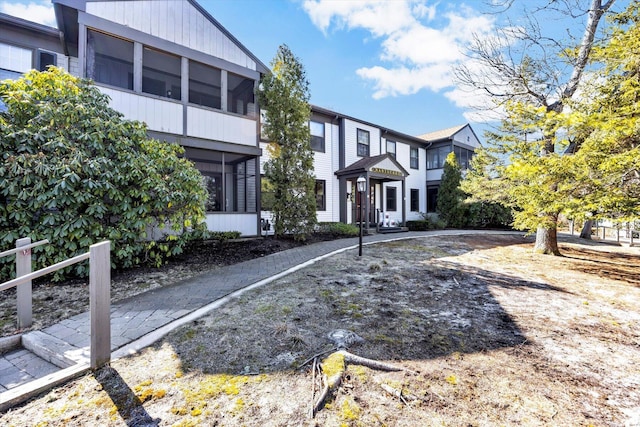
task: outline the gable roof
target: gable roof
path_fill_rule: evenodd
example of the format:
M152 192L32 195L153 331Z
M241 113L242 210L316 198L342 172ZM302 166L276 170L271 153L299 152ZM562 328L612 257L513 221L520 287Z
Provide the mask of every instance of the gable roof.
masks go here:
M335 172L335 176L355 176L363 174L369 174L376 178L386 180L403 180L409 174L395 158L386 152L385 154L369 157L365 157L357 161L346 167ZM390 161L397 171L392 170L385 168L378 168L374 167L386 161Z
M464 125L459 125L444 129L428 133L423 134L418 136L418 138L431 142L435 142L441 140L452 139L455 134L456 134L466 127L471 126L468 124L462 124Z

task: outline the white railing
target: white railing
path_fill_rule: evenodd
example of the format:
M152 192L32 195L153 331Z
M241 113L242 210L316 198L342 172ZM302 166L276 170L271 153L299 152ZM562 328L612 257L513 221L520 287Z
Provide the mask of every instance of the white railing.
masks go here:
M32 244L30 238L23 238L16 241L16 248L0 253L0 257L16 254L16 278L0 284L0 291L16 287L17 293L17 301L18 327L22 329L32 325L32 280L85 260L89 259L89 269L90 279L89 283L90 301L90 365L93 370L110 362L110 266L110 241L105 241L91 246L88 252L31 273L31 248L49 243L46 239Z

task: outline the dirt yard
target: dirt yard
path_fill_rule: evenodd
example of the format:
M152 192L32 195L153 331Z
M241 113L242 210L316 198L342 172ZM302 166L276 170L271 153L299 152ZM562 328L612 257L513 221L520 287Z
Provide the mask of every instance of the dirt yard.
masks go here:
M560 245L564 257L533 255L531 240L518 236L429 237L366 246L362 258L353 250L324 260L263 287L245 293L197 321L176 330L154 346L69 383L0 416L1 424L12 426L216 426L484 426L503 425L640 426L640 250L563 238ZM348 342L348 352L403 369L389 372L350 363L344 364L328 334L344 331L362 337ZM322 389L323 373L341 380L312 418L310 412Z

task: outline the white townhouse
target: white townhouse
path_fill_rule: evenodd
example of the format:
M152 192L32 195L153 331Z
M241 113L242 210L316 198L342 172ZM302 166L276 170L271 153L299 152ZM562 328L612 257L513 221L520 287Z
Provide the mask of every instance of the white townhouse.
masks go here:
M314 152L315 190L318 222L359 223L361 214L368 229L380 224L384 226L404 225L407 220L420 219L421 213L434 211L444 158L451 151L455 151L463 167L467 167L475 146L479 146L479 142L469 124L416 137L382 127L356 118L318 107L313 105L310 122L311 146ZM355 182L361 175L366 181L364 200L361 208ZM260 143L263 150L261 165L268 161L267 140ZM263 206L263 218L270 219L269 206Z
M102 92L111 97L111 106L129 119L145 122L152 138L181 144L186 149L186 157L192 161L205 178L209 193L207 205L207 225L210 230L239 231L244 235L258 235L260 226L259 121L254 93L262 74L269 72L268 68L194 0L52 0L58 28L46 27L0 13L0 78L15 78L32 68L43 70L50 64L57 65L78 76L93 79Z

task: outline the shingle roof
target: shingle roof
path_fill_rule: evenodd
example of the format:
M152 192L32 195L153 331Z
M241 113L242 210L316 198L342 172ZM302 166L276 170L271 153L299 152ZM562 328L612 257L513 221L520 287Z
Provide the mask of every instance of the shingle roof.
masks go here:
M460 125L444 129L420 135L418 135L418 138L428 141L436 141L444 139L448 139L450 138L461 130L469 124Z

